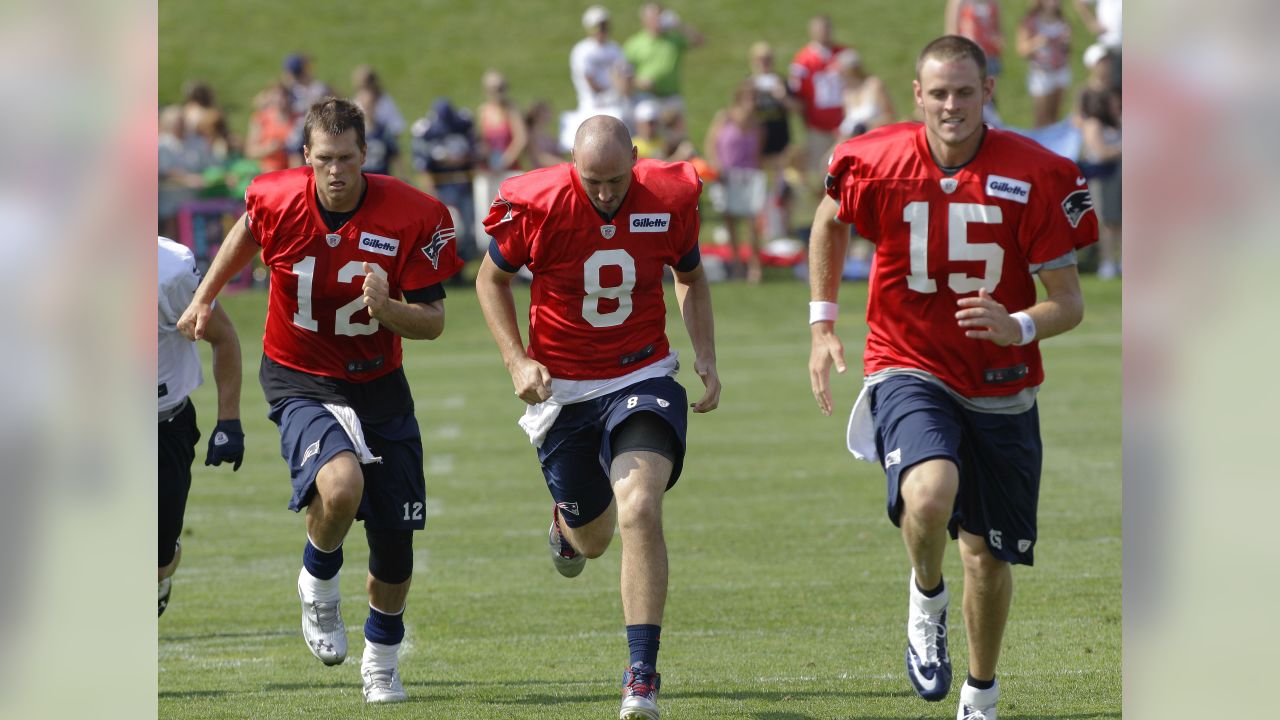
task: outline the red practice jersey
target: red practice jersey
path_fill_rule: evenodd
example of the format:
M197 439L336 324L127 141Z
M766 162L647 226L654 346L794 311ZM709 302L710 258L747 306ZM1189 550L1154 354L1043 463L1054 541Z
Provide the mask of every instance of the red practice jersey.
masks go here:
M923 124L902 122L841 143L834 153L827 180L828 194L839 202L839 219L876 244L866 313L869 330L864 357L865 375L892 367L925 370L965 397L1007 396L1044 381L1038 344L1000 347L988 341L966 338L956 319L957 300L984 288L1012 314L1036 303L1037 292L1030 266L1054 260L1096 241L1099 232L1087 185L1074 163L1017 134L988 128L977 156L953 176L945 176L931 157Z
M259 175L248 188L246 202L251 232L262 248L262 260L270 270L270 291L264 339L264 354L282 365L308 373L360 383L382 376L401 366L401 338L372 319L363 303L364 261L386 274L392 299L399 299L404 290L415 290L441 283L460 269L450 214L442 203L399 180L387 176L366 174L367 192L357 212L337 232L329 232L319 211L312 168L303 167Z
M792 92L801 99L806 126L828 132L833 132L838 129L844 117L844 83L834 57L843 50L845 46L835 45L829 48L816 48L811 44L807 44L794 56L789 69L789 81Z
M604 220L591 203L571 162L541 169L504 181L484 226L493 239L489 256L509 273L526 264L534 277L531 290L528 355L546 366L553 377L574 380L615 378L654 362L669 354L663 284L664 265L690 271L696 266L699 225L697 205L702 185L691 164L638 160L628 192L611 221Z

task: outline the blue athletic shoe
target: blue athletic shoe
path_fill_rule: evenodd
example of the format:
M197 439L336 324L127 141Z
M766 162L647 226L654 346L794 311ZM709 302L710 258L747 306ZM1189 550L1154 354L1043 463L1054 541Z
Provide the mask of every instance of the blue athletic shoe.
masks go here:
M921 698L933 702L942 700L948 694L952 678L952 669L947 647L947 606L950 593L944 588L940 594L932 598L924 596L917 588L913 570L910 582L909 616L907 626L908 643L905 653L905 661L908 677L912 685Z
M622 701L619 716L620 720L659 720L659 710L657 704L657 698L660 686L660 674L644 666L634 665L624 671L622 683Z

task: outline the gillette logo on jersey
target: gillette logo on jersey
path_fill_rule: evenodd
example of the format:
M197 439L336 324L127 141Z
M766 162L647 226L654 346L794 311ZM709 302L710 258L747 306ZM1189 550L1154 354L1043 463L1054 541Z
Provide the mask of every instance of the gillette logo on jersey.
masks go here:
M654 213L652 214L632 214L630 217L630 231L633 233L649 233L666 232L669 228L671 220L671 213Z
M360 249L370 252L393 257L397 255L398 251L399 243L398 239L384 237L363 231L360 238L359 245Z
M1002 198L1026 204L1028 200L1031 187L1030 183L996 175L989 175L986 184L986 194L989 196Z

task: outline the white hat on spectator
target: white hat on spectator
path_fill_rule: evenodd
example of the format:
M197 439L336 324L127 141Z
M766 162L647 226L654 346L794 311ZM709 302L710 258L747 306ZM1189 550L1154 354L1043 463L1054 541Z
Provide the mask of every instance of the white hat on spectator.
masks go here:
M851 48L846 48L837 54L834 59L836 64L842 69L849 70L861 65L861 59L859 53L855 50Z
M656 121L659 115L659 108L658 103L653 100L644 100L636 104L634 111L634 118L636 122L651 122Z
M1083 54L1083 63L1086 68L1092 68L1100 60L1107 55L1108 51L1106 47L1100 43L1094 43L1087 48Z
M598 5L594 5L587 8L582 17L582 24L584 28L589 30L594 28L610 19L610 15L608 10L602 6Z

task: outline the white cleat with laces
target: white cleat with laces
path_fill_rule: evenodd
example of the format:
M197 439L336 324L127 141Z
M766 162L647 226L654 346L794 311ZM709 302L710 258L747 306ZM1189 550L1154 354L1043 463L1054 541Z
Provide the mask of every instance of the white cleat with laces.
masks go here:
M909 596L909 614L907 626L908 643L905 654L905 661L909 680L919 696L928 701L934 702L942 700L949 692L952 676L952 669L947 647L947 608L949 593L945 587L940 594L934 597L926 597L917 588L914 569L911 574Z
M389 703L404 702L408 700L408 696L404 689L400 676L396 668L379 668L366 665L362 669L364 699L368 703Z
M330 666L341 664L346 658L348 646L345 627L341 615L339 598L335 598L331 601L308 597L302 575L300 573L298 592L301 603L302 615L301 623L304 639L312 653L323 663ZM305 567L301 572L306 573Z

